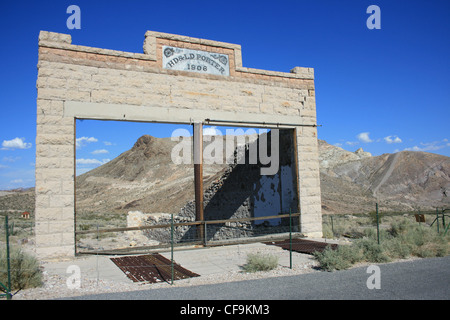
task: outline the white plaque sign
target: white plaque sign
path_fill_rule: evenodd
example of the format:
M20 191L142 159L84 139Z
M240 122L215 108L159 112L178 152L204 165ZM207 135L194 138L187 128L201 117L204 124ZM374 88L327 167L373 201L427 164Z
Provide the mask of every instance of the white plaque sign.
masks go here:
M163 68L167 69L184 71L188 71L208 74L229 76L229 60L228 55L196 50L187 49L168 46L163 46Z

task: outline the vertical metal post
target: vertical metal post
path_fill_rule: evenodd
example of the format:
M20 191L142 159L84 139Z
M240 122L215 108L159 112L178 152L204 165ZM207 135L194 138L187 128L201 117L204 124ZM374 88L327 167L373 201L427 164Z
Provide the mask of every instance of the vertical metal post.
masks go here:
M99 225L98 222L96 227L97 229L97 246L96 261L97 277L97 287L99 284L99 262L98 251L100 250L99 233Z
M6 294L7 300L10 300L12 298L11 293L11 283L10 264L10 256L9 237L9 230L8 219L8 215L6 215L5 218L6 239L6 244L7 264L7 290L8 292Z
M437 231L439 234L439 210L440 209L436 208L436 217Z
M421 223L420 214L420 209L418 209L418 213L419 223L419 227L421 227Z
M290 208L289 213L289 234L290 244L289 248L290 256L290 269L292 269L292 222L291 211L292 211Z
M204 221L203 202L203 123L194 123L194 128L193 133L194 141L193 145L194 171L195 197L196 211L196 221ZM204 240L204 225L198 225L197 234L198 239Z
M378 207L378 203L376 203L376 215L377 231L377 240L378 244L380 244L379 229L379 216Z
M204 222L204 226L203 224L204 231L203 229L204 235L204 246L208 245L207 244L207 225L205 220Z
M334 226L333 217L334 216L330 215L331 223L332 235L334 239L335 232L334 234Z
M173 286L174 278L174 266L173 253L174 243L174 239L173 235L174 231L173 228L174 230L173 213L171 216L171 283Z
M441 211L442 215L442 221L443 227L445 230L446 226L445 221L445 217L444 208L442 208L442 213Z

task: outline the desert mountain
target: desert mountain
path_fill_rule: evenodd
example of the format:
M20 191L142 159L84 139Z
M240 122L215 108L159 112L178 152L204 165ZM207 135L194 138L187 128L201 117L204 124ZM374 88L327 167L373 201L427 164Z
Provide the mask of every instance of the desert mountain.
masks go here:
M156 138L148 135L144 135L138 139L132 148L105 164L81 175L76 178L77 196L77 209L85 212L89 211L106 212L121 212L126 213L133 210L139 210L149 213L175 213L194 197L194 164L174 164L171 158L172 148L179 143L168 138ZM204 184L206 185L221 175L227 166L228 165L210 165L204 166Z
M403 211L420 209L432 210L437 207L450 206L450 159L444 156L422 152L403 152L373 156L359 148L356 152L349 152L319 140L319 156L321 172L322 204L324 213L352 213L373 211L377 200L381 209ZM126 213L131 210L141 210L147 212L176 212L193 198L194 191L193 182L193 165L175 165L171 159L171 149L178 143L166 138L156 138L146 135L138 139L132 148L106 164L77 177L77 210L112 210ZM210 187L213 182L219 180L230 165L225 164L219 165L204 165L204 189Z
M421 210L433 210L437 207L450 207L450 158L432 153L403 151L398 153L373 156L361 149L351 152L319 140L319 155L323 213L353 213L373 211L377 200L382 210L396 211ZM171 158L171 153L177 142L167 138L156 138L146 135L138 139L133 147L109 162L76 178L76 200L77 212L115 212L124 213L135 210L151 213L163 212L176 213L194 198L194 170L192 164L174 164ZM34 205L34 189L21 192L8 192L0 196L0 210L31 210ZM230 164L204 164L204 189L217 188L219 182L230 173Z
M450 207L450 157L423 152L404 151L392 154L385 154L378 156L372 156L360 149L353 153L328 144L324 141L319 141L322 199L323 208L325 212L341 213L346 212L364 212L373 211L377 200L381 209L392 211L425 210L432 210L438 207Z

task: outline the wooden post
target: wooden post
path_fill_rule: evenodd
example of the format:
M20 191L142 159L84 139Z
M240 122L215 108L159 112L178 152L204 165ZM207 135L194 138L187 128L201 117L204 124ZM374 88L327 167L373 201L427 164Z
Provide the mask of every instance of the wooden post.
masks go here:
M193 151L194 163L194 175L195 193L196 215L196 221L204 221L203 206L203 123L194 123L193 137L194 137ZM204 225L197 225L197 237L203 241L204 241Z

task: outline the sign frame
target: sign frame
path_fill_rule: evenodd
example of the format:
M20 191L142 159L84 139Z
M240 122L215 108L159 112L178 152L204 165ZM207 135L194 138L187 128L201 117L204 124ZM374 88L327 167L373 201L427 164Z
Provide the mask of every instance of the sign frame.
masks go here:
M217 53L205 51L181 48L170 46L162 46L162 66L164 69L173 70L184 71L215 75L228 76L230 75L229 55L225 54Z

